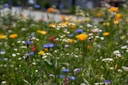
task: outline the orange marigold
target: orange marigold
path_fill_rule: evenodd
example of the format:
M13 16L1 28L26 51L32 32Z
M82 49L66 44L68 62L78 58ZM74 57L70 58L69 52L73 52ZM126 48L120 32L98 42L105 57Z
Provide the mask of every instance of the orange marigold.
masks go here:
M51 7L52 8L49 8L45 11L49 13L55 12L55 9Z
M15 34L8 35L10 36L8 37L13 39L17 37L18 35L14 33Z
M115 19L118 20L120 19L122 15L118 13L115 15Z
M110 12L117 12L118 11L118 7L111 7L107 10Z
M88 36L87 34L80 34L75 37L80 41L86 40Z
M69 43L73 43L75 41L73 39L69 39L68 41Z
M107 36L111 34L109 32L105 32L104 31L103 36Z
M63 15L59 17L62 19L60 20L65 21L66 19L67 18Z

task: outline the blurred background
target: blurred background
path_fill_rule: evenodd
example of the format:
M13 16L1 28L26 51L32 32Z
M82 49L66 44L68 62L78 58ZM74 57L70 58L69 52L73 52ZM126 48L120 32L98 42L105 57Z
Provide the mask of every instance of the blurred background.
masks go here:
M82 9L90 9L98 7L100 7L105 3L107 3L113 6L121 7L123 3L124 3L128 2L127 0L0 0L0 4L3 5L4 3L4 5L9 7L10 9L13 5L13 7L21 7L25 9L29 8L27 7L32 7L36 10L40 10L44 11L49 8L51 7L56 8L56 9L61 11L62 12L67 12L65 11L74 12L75 8L76 7L78 6Z

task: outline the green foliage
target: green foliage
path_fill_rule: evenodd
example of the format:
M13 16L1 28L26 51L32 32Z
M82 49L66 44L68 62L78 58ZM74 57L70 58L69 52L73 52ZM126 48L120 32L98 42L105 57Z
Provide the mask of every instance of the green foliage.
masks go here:
M128 79L128 60L127 56L128 52L128 36L127 29L128 25L127 12L120 12L122 11L114 12L109 12L107 7L104 11L101 7L101 9L97 9L98 11L89 12L87 16L81 19L73 20L69 17L65 16L67 17L63 20L58 22L50 21L52 22L38 21L34 21L36 20L26 18L22 16L11 16L12 24L8 23L9 21L8 15L1 16L0 29L0 69L0 81L1 85L5 84L8 85L42 85L40 84L47 85L80 85L82 82L86 85L106 84L117 85L127 85ZM115 17L118 13L122 17L116 17L117 22L115 22ZM102 16L94 15L98 13L101 12ZM94 18L97 17L96 21ZM85 34L81 36L81 34ZM86 35L87 37L83 36Z

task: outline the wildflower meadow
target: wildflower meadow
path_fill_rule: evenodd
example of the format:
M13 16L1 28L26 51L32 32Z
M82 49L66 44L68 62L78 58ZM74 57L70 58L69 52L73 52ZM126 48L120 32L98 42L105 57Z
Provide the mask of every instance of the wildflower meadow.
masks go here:
M26 17L22 14L19 16L14 15L10 17L8 13L0 16L0 81L1 85L128 85L128 16L127 18L128 13L127 9L114 7L105 8L101 8L96 11L81 11L77 13L77 19L70 17L64 15L60 16L61 21L57 22L50 20L47 22L42 19L36 20ZM53 9L46 12L49 14ZM83 18L81 20L80 18L82 14Z

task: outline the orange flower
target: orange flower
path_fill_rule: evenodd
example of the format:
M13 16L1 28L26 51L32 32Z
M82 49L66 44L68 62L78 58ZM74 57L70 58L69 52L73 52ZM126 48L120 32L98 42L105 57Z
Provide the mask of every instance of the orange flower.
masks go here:
M117 12L118 11L118 7L111 7L107 10L110 12Z
M122 15L118 13L118 14L115 15L115 19L118 20L120 19Z
M80 41L84 41L83 40L87 39L88 35L86 34L80 34L75 37Z
M104 31L103 36L107 36L111 34L109 32L105 32Z
M91 45L87 45L87 49L91 49L93 47Z
M17 37L19 35L15 34L10 34L12 35L8 35L10 36L8 37L13 39Z
M68 41L69 43L73 43L75 41L73 39L69 39Z
M45 11L49 13L55 12L55 9L53 8L49 8Z
M62 19L60 20L65 21L66 19L67 18L63 15L59 17Z

